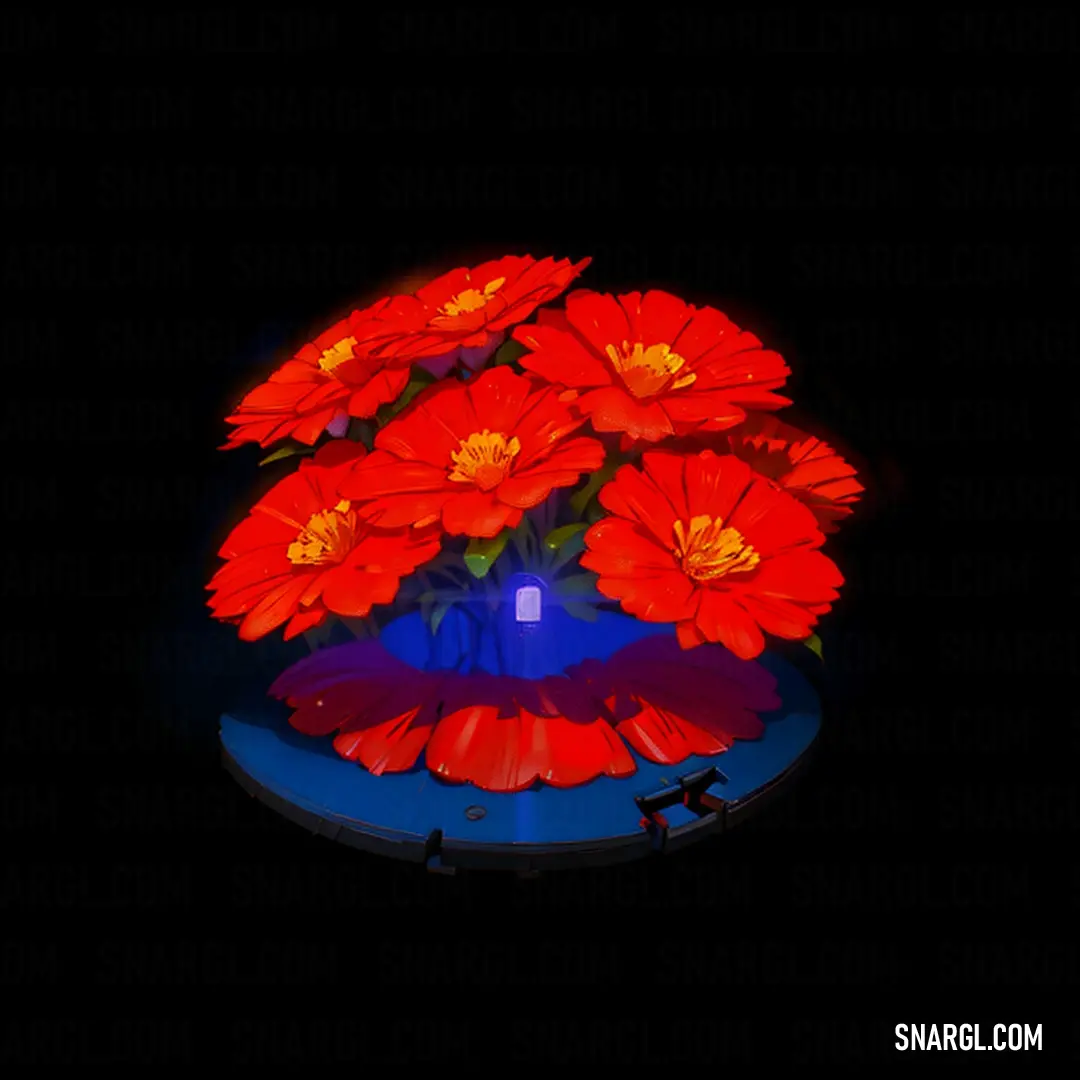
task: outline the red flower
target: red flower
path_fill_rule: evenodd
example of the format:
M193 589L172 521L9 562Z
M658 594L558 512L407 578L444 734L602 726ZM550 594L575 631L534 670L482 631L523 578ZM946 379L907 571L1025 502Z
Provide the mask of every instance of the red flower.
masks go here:
M367 640L320 651L298 662L275 681L270 692L293 708L290 724L311 737L334 735L334 748L343 758L360 763L375 775L411 770L424 752L426 768L446 782L468 782L490 792L522 792L537 781L559 788L578 786L601 776L628 777L638 770L627 744L648 761L675 765L691 755L713 755L728 749L736 739L759 738L764 726L756 713L777 708L776 680L759 665L740 661L716 645L683 653L673 638L658 636L629 645L606 661L588 661L560 675L537 680L450 671L422 671L397 659L378 641Z
M476 370L503 342L507 328L526 319L536 308L562 293L592 260L587 258L575 264L548 257L538 261L529 256L508 256L473 267L454 269L409 295L400 295L365 320L364 335L377 341L379 355L418 362L441 377L458 361Z
M632 293L617 297L579 289L567 297L565 313L539 312L537 325L517 328L513 337L532 351L521 358L522 366L557 386L581 392L580 405L597 431L615 431L650 442L700 429L721 430L742 422L748 408L775 409L791 402L771 392L782 385L790 371L778 354L763 349L760 340L711 307L698 309L665 292Z
M402 578L439 553L440 542L437 530L401 530L396 532L372 528L338 492L338 483L364 451L360 444L345 440L328 444L264 496L225 541L218 554L227 560L207 586L215 593L208 603L216 619L239 623L239 637L254 641L287 622L284 637L290 638L321 623L329 612L358 617L367 615L374 604L392 603Z
M828 611L843 580L838 568L816 549L825 541L809 508L752 471L749 465L732 455L719 456L708 450L693 456L656 452L644 454L641 469L624 465L599 493L599 501L613 515L595 523L586 533L581 565L599 573L597 588L604 595L618 600L627 612L647 622L676 622L679 641L685 649L706 641L721 642L740 658L755 658L764 648L763 630L782 638L801 640L809 636L818 616Z
M727 441L732 453L749 464L754 471L770 479L807 505L815 515L822 531L827 534L835 533L841 520L853 512L852 507L865 488L855 479L857 470L825 442L771 416L755 415L727 435Z
M343 428L348 417L371 418L382 404L396 400L409 381L409 364L392 364L387 358L374 355L362 338L366 328L370 330L371 320L390 303L386 299L335 324L301 349L264 383L250 391L226 422L237 426L222 449L231 449L252 441L264 447L288 437L312 446L323 431L333 424Z
M493 538L504 526L517 526L524 510L540 504L554 489L574 485L581 475L601 467L605 453L599 441L589 437L566 438L585 422L558 398L558 393L502 366L484 372L472 381L436 384L415 399L407 411L386 425L375 438L375 451L357 466L341 487L342 496L359 503L358 514L383 527L423 525L440 520L448 534Z

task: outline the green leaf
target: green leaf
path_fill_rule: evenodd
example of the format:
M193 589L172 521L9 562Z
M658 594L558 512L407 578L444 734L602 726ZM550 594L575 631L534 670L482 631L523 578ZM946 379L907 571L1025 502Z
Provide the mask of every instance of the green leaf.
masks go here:
M591 596L597 593L596 587L597 575L590 573L583 573L559 579L554 582L554 588L557 595L564 596Z
M611 480L617 470L624 462L619 458L614 456L609 458L601 468L591 476L585 487L573 495L570 500L570 505L574 512L580 517L584 516L586 509L604 484Z
M354 617L341 617L341 621L354 636L359 639L379 637L379 628L377 622L371 617L364 618Z
M513 339L509 339L494 354L488 366L492 367L515 363L528 351L527 347Z
M561 547L551 565L550 572L556 572L580 555L585 549L584 537L586 533L582 531L569 538Z
M544 538L544 543L547 548L556 552L562 545L576 534L588 528L586 523L577 522L554 529Z
M374 434L372 422L368 420L354 419L350 419L350 424L346 436L349 440L360 442L370 449L372 445Z
M503 529L497 536L491 539L472 539L468 546L464 557L466 565L475 578L484 578L506 546L511 530Z
M432 612L430 620L430 628L433 635L437 633L438 629L447 613L456 601L447 601L436 605Z
M570 498L569 504L574 513L579 517L583 516L587 505L599 489L602 483L598 473L592 476L585 486Z
M286 458L293 456L302 456L312 454L316 451L314 447L295 446L285 446L275 451L257 463L261 466Z
M577 601L567 601L563 606L565 610L571 617L588 622L596 622L598 618L598 611L596 607L591 604Z
M823 661L822 644L820 638L815 634L811 634L808 638L804 639L802 643Z
M531 522L527 516L523 516L518 526L511 531L511 538L515 548L523 563L527 563L531 560L534 537Z
M336 617L329 616L320 624L303 632L303 636L310 650L314 652L328 643L331 637Z
M466 571L462 563L461 556L455 552L443 551L434 559L423 565L421 574L440 577L449 581L455 585L464 588L466 579Z
M414 368L408 383L397 399L390 403L386 403L379 407L375 416L375 426L381 428L400 413L423 390L437 381L436 376L422 368Z
M382 424L397 415L423 390L437 381L436 376L422 368L415 368L406 387L393 403L380 408L378 415Z
M486 580L488 583L493 582L497 588L499 594L501 597L505 582L507 577L511 570L508 559L496 559L493 565L493 568L489 576Z

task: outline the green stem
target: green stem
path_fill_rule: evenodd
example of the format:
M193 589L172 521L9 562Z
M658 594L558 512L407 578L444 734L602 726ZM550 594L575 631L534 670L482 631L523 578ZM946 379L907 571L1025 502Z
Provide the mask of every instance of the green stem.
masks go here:
M584 517L588 505L604 485L611 480L619 467L626 463L626 459L620 454L611 453L601 468L591 476L585 486L576 493L570 500L571 509L579 519Z

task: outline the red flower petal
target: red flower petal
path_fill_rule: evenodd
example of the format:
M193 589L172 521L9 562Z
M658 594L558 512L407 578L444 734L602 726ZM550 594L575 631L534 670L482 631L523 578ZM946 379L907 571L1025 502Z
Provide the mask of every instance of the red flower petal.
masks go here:
M856 478L856 470L825 442L771 416L754 414L728 436L728 444L732 453L744 460L758 473L772 480L811 509L823 532L836 532L837 522L852 513L851 504L857 501L864 489Z
M340 491L344 498L360 501L373 499L386 495L405 495L414 493L433 492L446 488L446 469L421 461L397 458L387 452L378 450L370 454L362 466L354 470L341 482Z
M449 468L451 453L458 450L462 439L478 429L466 388L463 384L448 382L435 385L426 393L417 397L408 411L396 418L380 430L375 440L375 447L404 460L425 462L445 471Z
M763 634L752 616L737 604L734 599L717 590L707 589L702 591L696 620L696 624L707 640L720 642L737 656L743 659L753 659L761 654L765 644Z
M575 786L602 775L625 777L637 771L631 755L613 730L604 721L578 725L561 717L543 718L522 710L511 717L499 717L497 707L475 706L457 711L440 720L425 750L428 769L449 782L469 782L487 791L508 793L526 790L539 779L555 787Z
M231 531L219 550L218 554L227 559L233 559L260 549L290 543L295 537L295 527L275 517L262 513L251 515L243 520Z
M598 498L602 506L614 515L638 521L648 529L662 548L671 551L674 541L673 524L676 519L685 515L681 513L686 500L681 488L683 462L677 461L679 470L678 485L659 486L653 478L648 464L642 459L647 468L643 471L629 465L620 467L613 480L601 489Z
M633 577L622 577L601 576L597 582L597 590L606 597L618 600L625 611L644 621L651 622L674 622L690 618L697 604L698 595L689 579L683 574L675 570L664 572L646 573L641 571Z
M617 517L607 517L588 528L584 538L586 550L579 559L583 567L612 577L633 577L643 572L670 572L678 567L671 548L659 545L654 537L640 523Z
M311 458L301 462L301 468L313 467L332 468L362 459L368 453L363 444L355 440L342 438L328 443L319 449Z
M308 611L301 611L294 615L287 625L283 635L283 640L290 640L298 635L319 625L325 620L327 611L320 609Z
M358 506L357 511L364 518L380 528L397 529L440 518L444 507L455 496L453 491L442 490L431 492L419 492L408 494L382 496L375 500Z
M674 428L664 407L657 401L646 403L636 400L629 392L616 386L610 386L588 392L579 399L580 407L589 417L595 430L602 432L625 432L634 438L655 442L674 434Z
M481 422L492 431L509 432L516 430L526 401L535 388L529 380L518 375L507 367L493 368L483 376L464 384L475 422ZM464 436L470 432L461 432Z
M578 290L568 295L566 302L566 316L573 328L600 356L604 356L608 345L623 342L631 337L630 327L624 310L612 296L586 290Z
M626 313L630 329L630 340L638 340L646 342L664 342L674 346L681 343L680 336L694 314L694 308L675 296L659 290L650 290L644 294L632 293L619 297L619 302Z
M515 527L520 521L522 512L502 502L495 493L483 492L474 488L448 498L442 508L442 525L450 535L466 535L484 538L494 538L505 526Z
M576 388L598 387L612 385L612 376L607 366L571 333L538 323L537 325L518 327L513 334L514 339L532 351L521 356L520 364L526 369L555 385Z
M733 402L728 391L720 390L702 393L688 392L679 395L671 394L664 399L664 408L673 426L681 433L706 424L711 428L723 430L741 423L746 417L745 409Z
M788 600L798 603L830 603L837 598L837 590L843 583L843 577L836 565L820 551L802 548L787 552L782 555L764 562L755 577L754 591L762 596Z
M253 606L240 624L238 634L241 639L247 641L254 641L270 632L291 618L296 611L297 604L307 585L306 575L298 578L292 578L268 592L259 603Z
M652 762L662 764L677 764L694 755L713 755L728 749L733 741L703 730L671 713L644 703L637 716L621 721L615 730L643 757Z
M359 762L374 775L407 771L415 765L431 734L431 728L427 726L413 727L412 722L419 710L414 709L398 717L362 731L345 732L336 736L333 743L335 751L348 760Z

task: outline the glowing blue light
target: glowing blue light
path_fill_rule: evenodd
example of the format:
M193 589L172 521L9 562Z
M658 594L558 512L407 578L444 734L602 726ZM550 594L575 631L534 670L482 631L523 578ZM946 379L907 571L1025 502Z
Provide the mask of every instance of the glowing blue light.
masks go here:
M515 609L517 622L535 623L541 621L542 596L541 591L537 586L530 585L518 588L515 597Z

